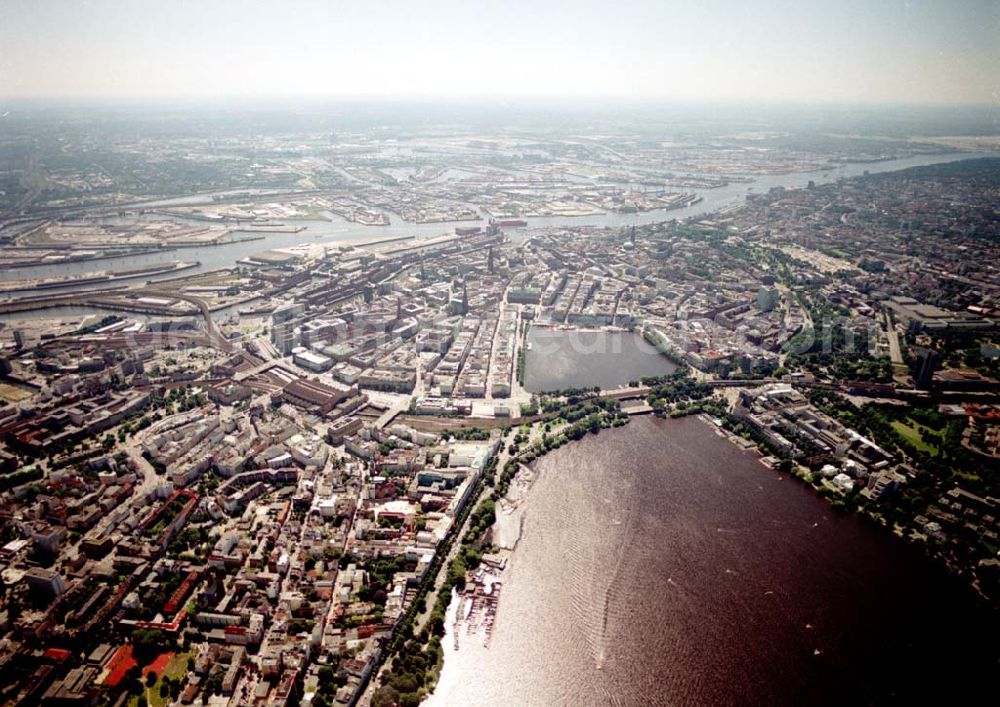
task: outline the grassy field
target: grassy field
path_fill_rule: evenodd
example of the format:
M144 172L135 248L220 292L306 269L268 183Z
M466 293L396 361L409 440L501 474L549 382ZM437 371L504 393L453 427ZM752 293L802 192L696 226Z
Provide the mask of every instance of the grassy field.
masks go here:
M160 697L159 688L164 677L168 677L174 680L181 678L187 671L188 658L194 656L194 652L175 653L163 668L162 672L157 677L157 682L153 687L146 689L147 700L150 707L165 707L171 703L171 697ZM129 702L129 707L136 707L138 703L138 697L132 697ZM142 682L145 686L145 671Z
M908 418L906 422L895 420L891 423L894 430L905 440L919 450L928 453L933 454L938 451L938 446L939 436L929 428L919 424Z

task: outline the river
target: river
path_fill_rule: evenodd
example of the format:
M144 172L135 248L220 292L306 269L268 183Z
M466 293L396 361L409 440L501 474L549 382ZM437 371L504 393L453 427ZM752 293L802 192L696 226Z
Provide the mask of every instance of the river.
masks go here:
M807 487L760 465L757 454L738 448L697 417L663 421L647 416L556 450L534 464L538 476L526 497L522 535L502 576L503 585L490 647L467 639L456 652L452 635L445 636L445 666L429 707L497 705L540 706L767 705L970 704L976 689L994 689L998 654L990 626L976 614L970 593L907 543L857 516L837 514Z
M328 220L289 221L287 225L304 226L305 230L298 233L233 233L233 238L263 237L220 245L177 249L170 252L115 258L97 261L57 264L0 270L0 283L14 280L86 274L96 270L137 268L177 260L197 260L201 264L196 268L185 271L185 275L231 267L239 260L259 251L307 243L362 243L392 238L408 237L425 238L452 232L456 226L469 225L475 222L456 222L417 224L405 222L396 215L388 226L367 226L351 223L331 213ZM694 190L703 199L698 203L681 209L655 210L633 214L610 213L596 216L527 218L530 227L562 227L590 225L615 227L651 223L707 214L720 208L741 204L750 190L760 193L776 186L791 188L806 186L811 179L818 184L861 175L867 171L873 174L932 164L991 156L965 153L936 154L872 163L845 163L825 171L756 176L752 183L735 183L715 189ZM153 204L142 204L145 208L212 203L211 194L161 200ZM157 213L113 218L107 221L119 224L134 221L163 220ZM53 292L80 291L97 287L77 286L54 288ZM205 226L203 221L174 218L179 221ZM150 278L155 280L178 276L173 273ZM248 193L254 190L239 190L235 193ZM518 238L518 231L511 231L512 236Z

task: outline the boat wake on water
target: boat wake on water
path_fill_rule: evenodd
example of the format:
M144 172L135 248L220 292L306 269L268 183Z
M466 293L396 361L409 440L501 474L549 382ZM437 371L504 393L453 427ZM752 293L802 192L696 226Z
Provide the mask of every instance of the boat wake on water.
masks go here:
M629 505L623 496L630 491L627 486L602 494L595 488L595 505L601 504L593 517L604 520L608 525L604 532L605 542L595 543L577 531L567 537L566 551L570 567L572 587L571 604L575 626L581 634L588 648L597 670L603 670L609 657L611 637L618 623L617 618L628 606L622 599L627 595L625 584L626 549L629 538L633 537L639 515ZM617 508L616 518L609 519L606 512L609 501Z

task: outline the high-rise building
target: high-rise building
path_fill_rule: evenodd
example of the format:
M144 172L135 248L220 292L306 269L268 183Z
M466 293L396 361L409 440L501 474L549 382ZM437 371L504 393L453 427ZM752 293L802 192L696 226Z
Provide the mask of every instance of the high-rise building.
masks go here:
M779 294L777 289L772 287L765 287L763 286L759 288L757 295L757 306L760 311L764 312L768 312L774 309L779 300Z
M925 349L919 353L912 375L915 385L922 388L928 388L933 381L933 377L940 359L940 355L935 351L931 349Z
M24 578L27 583L32 594L36 597L43 600L50 600L66 591L66 587L61 575L52 570L41 568L31 568L25 572Z
M277 350L283 355L288 355L297 344L296 339L296 330L292 322L284 322L272 326L271 335L272 342Z

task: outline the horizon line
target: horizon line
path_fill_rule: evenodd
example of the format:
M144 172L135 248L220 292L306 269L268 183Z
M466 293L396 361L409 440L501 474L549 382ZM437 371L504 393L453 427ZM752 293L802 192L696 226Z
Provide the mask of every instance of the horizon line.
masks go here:
M521 107L533 104L543 106L600 103L608 111L621 107L751 106L756 107L838 107L861 108L897 107L920 108L963 108L996 109L1000 120L1000 108L995 100L979 101L965 101L893 99L886 100L826 98L778 98L630 96L618 94L551 94L543 96L528 94L465 95L447 94L361 94L353 93L320 95L316 94L264 94L254 96L235 94L152 94L127 96L117 95L0 95L0 103L44 105L72 104L79 105L128 106L147 103L152 104L174 103L183 104L241 105L256 103L273 107L276 102L292 102L302 105L318 105L336 103L356 103L385 104L400 103L432 105L503 105L515 102ZM619 102L618 106L605 105L610 100Z

